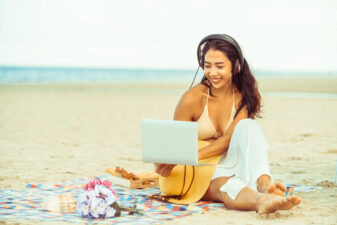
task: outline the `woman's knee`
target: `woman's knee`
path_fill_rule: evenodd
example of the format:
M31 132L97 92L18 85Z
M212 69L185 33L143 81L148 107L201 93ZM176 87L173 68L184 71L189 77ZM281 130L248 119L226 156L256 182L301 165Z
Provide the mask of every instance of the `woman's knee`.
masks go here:
M223 202L222 197L222 193L220 190L220 189L223 185L227 183L228 180L234 176L235 175L228 177L219 177L211 181L211 182L208 189L203 197L204 200L209 200Z

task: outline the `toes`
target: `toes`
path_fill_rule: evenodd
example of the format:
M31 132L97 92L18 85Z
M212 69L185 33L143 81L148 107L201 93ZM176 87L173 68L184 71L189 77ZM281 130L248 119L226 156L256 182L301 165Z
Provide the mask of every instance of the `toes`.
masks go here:
M282 191L278 189L276 189L274 193L274 194L279 195L284 197L285 196L285 192Z
M300 198L296 196L291 196L293 197L288 197L287 199L292 206L296 206L297 205L301 202L301 198Z
M261 216L261 214L266 214L273 213L279 210L288 210L292 208L293 206L297 205L301 202L301 198L294 196L291 196L287 197L273 197L273 198L266 201L263 206L259 210L258 208L258 212Z
M278 209L281 210L288 210L292 208L293 206L292 199L290 198L286 198L282 200L279 205Z
M285 196L285 192L284 192L276 187L275 184L271 184L268 188L268 193L274 194L276 195Z
M287 199L286 200L290 202L294 202L297 198L296 196L289 196L285 198Z
M297 196L291 196L291 202L295 202L298 198Z
M292 201L293 205L297 205L300 204L301 200L301 198L294 196L293 197Z
M284 192L286 191L286 186L281 183L277 181L276 184L275 182L276 188L277 188Z
M275 185L273 184L269 186L268 189L268 193L271 193L275 191Z

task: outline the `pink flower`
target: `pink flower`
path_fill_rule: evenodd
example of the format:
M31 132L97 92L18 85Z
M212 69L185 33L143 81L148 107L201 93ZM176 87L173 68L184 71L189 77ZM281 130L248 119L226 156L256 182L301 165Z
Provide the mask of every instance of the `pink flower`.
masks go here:
M101 185L102 183L103 182L99 179L95 179L94 182L95 185Z
M113 192L112 183L108 180L104 180L103 182L99 179L94 179L90 181L85 185L84 190L88 191L93 190L95 190L95 186L98 185L103 185L110 190L111 190L111 192L115 195L116 195L114 191Z
M104 186L108 188L111 187L112 183L109 181L108 180L104 180L102 183Z
M94 190L95 184L95 180L91 180L93 181L89 181L85 186L84 189L87 191Z
M104 186L110 189L113 194L116 195L111 186L112 186L112 183L110 181L106 180L104 180L103 183Z

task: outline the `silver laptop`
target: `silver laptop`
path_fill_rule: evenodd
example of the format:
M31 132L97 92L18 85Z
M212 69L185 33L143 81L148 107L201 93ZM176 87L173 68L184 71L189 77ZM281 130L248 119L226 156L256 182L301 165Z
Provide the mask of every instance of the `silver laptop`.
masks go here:
M196 122L165 120L143 119L141 123L141 130L142 142L141 146L142 150L142 158L144 162L173 164L192 165L214 165L212 164L199 164L198 159L198 128Z

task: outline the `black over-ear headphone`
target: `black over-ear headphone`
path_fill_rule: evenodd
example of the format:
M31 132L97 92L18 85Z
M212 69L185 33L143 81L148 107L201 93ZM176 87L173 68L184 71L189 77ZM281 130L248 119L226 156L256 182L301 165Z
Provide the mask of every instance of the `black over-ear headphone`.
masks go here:
M224 34L213 34L207 36L201 40L198 46L197 53L198 60L199 66L194 78L190 87L191 88L194 82L196 76L200 67L203 67L202 63L203 65L201 54L201 48L204 43L211 40L215 39L224 41L230 44L236 49L239 56L239 60L235 63L234 67L234 71L238 72L236 73L241 73L244 63L244 58L241 49L239 45L231 36Z

